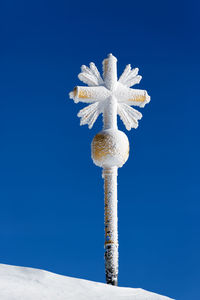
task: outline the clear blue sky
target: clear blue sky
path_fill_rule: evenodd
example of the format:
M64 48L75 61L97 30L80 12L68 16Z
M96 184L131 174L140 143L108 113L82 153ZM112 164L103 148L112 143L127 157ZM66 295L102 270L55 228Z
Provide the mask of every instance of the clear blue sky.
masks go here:
M86 126L80 127L77 113L84 105L74 103L68 97L68 92L80 82L77 77L81 65L94 61L100 70L103 59L111 52L118 58L118 73L122 72L126 64L131 63L133 67L139 67L143 78L138 88L146 89L153 100L141 111L143 116L138 129L128 132L119 120L119 126L129 137L131 148L129 160L119 172L119 235L120 267L119 282L120 286L140 287L183 300L196 300L200 293L200 204L199 171L200 167L199 114L200 108L199 85L200 62L199 11L199 1L63 1L6 1L0 3L0 193L0 262L4 263L45 269L61 274L104 282L104 223L103 182L101 176L101 169L94 166L90 157L90 143L95 134L102 128L101 116L90 131Z

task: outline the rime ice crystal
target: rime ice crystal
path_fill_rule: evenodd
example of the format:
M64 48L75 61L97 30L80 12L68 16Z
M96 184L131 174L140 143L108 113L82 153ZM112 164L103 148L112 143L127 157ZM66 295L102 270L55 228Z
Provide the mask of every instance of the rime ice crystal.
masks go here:
M78 78L89 86L78 86L70 93L70 97L75 103L82 102L91 104L79 111L78 116L81 118L80 125L88 124L89 128L91 128L100 114L103 113L103 130L96 135L92 142L92 159L95 164L103 168L105 203L105 262L106 280L108 284L117 285L118 279L118 241L117 218L117 169L122 166L127 161L129 154L129 144L128 139L124 133L118 130L117 123L117 115L119 115L127 130L138 127L138 120L142 119L142 114L130 106L136 106L143 107L150 101L150 97L145 90L133 89L129 87L139 83L142 77L138 75L138 68L132 69L128 64L118 81L117 78L117 59L110 53L107 58L103 61L103 79L94 63L90 63L90 67L82 66Z

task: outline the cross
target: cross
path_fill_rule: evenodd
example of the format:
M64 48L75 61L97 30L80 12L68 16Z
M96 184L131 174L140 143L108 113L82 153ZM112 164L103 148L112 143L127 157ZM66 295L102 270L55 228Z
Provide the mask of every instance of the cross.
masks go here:
M100 113L103 113L104 129L113 128L117 128L117 115L118 113L128 131L132 128L137 128L139 118L141 120L142 114L129 106L135 106L144 107L150 100L150 98L145 90L133 89L129 87L139 83L142 77L138 75L138 68L131 70L131 66L128 64L117 82L117 59L111 54L109 54L107 59L103 60L103 80L94 63L90 63L90 69L84 65L81 67L82 71L78 76L80 80L87 84L90 87L82 86L76 86L70 94L70 98L74 100L75 103L81 102L88 103L93 103L93 104L81 110L78 115L81 119L80 125L88 124L91 129L93 125Z
M104 187L105 201L104 199L105 213L105 262L106 280L107 284L118 285L118 230L117 226L118 221L117 216L117 170L127 161L129 154L129 142L127 137L123 132L118 130L117 123L117 115L119 115L127 130L138 127L138 120L142 118L142 114L130 106L136 106L143 107L150 101L150 97L145 90L134 89L129 87L139 83L142 77L138 75L138 68L132 69L128 64L118 81L117 78L117 59L111 53L103 62L103 79L94 63L90 63L90 67L82 66L81 69L82 72L78 75L79 79L89 86L76 86L73 91L68 94L75 103L82 102L91 104L79 111L78 116L81 118L80 125L88 124L89 128L91 128L100 114L103 113L103 130L96 135L92 142L92 158L94 163L98 166L103 168Z

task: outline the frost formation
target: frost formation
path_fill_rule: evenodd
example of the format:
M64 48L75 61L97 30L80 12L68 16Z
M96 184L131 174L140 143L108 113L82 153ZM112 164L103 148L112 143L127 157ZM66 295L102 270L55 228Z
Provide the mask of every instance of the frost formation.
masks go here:
M78 102L93 103L79 111L78 116L81 118L80 125L88 124L88 127L91 128L100 114L103 113L105 121L106 120L105 116L109 110L109 105L112 101L112 107L116 106L114 113L119 115L127 130L138 127L138 120L142 119L142 114L131 106L143 107L150 101L150 97L145 90L134 89L130 88L141 81L142 77L138 73L139 69L137 68L131 69L131 64L127 65L119 80L117 80L116 59L111 53L103 62L103 79L101 76L97 68L94 63L90 63L89 67L83 65L81 68L81 72L78 76L80 80L90 87L82 86L78 86L69 94L71 99L73 99L77 104ZM111 63L109 62L113 61L113 68Z

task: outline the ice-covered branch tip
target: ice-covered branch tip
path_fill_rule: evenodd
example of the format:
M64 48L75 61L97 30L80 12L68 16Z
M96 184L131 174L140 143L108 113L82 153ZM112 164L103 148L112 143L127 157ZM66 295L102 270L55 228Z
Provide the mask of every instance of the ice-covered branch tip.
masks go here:
M133 89L129 87L139 83L142 78L138 73L139 68L131 69L131 64L127 65L119 80L117 80L117 60L111 53L103 62L103 79L101 76L97 68L94 63L90 63L90 67L83 65L81 68L81 72L78 76L81 81L82 81L89 86L78 86L69 94L71 99L73 99L75 103L81 102L88 103L93 103L87 107L79 111L78 116L81 118L80 125L88 124L89 128L91 128L101 112L104 116L104 120L108 119L111 114L113 121L109 123L109 126L116 126L116 121L114 116L118 114L123 122L127 130L138 127L138 120L142 119L142 114L138 111L132 108L131 106L136 106L143 107L150 101L150 97L145 90Z

